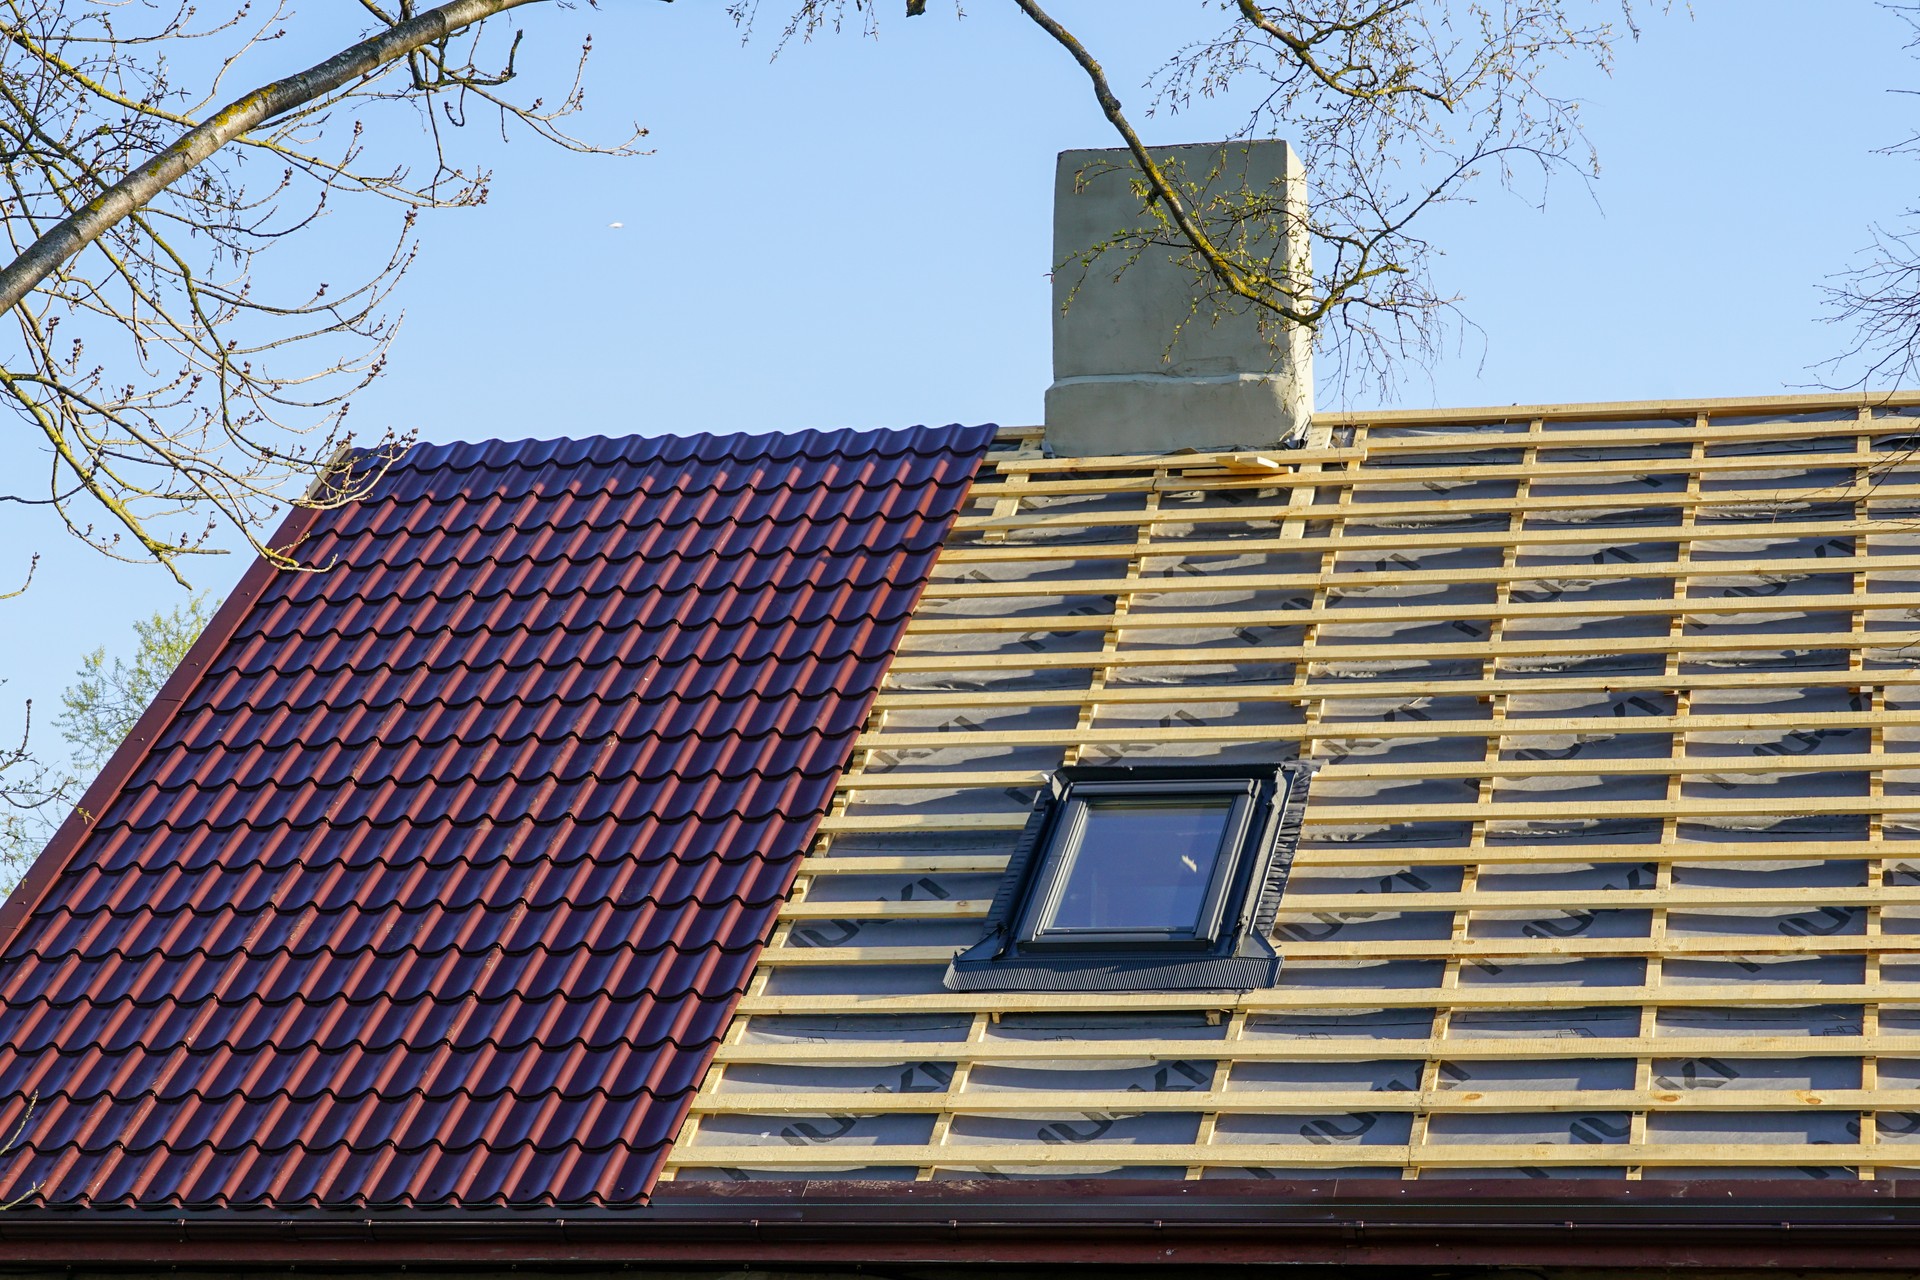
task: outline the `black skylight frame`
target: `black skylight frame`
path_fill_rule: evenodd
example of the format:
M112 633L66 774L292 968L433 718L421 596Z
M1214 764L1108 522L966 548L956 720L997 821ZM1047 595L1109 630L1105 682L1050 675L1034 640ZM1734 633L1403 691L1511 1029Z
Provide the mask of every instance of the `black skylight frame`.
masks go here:
M1034 866L1032 887L1014 921L1014 936L1021 947L1046 950L1094 950L1143 945L1204 949L1218 941L1227 895L1235 885L1260 794L1260 780L1240 778L1165 779L1149 781L1130 778L1116 781L1072 780L1062 791L1046 845ZM1174 925L1103 928L1061 925L1058 918L1063 896L1082 860L1092 856L1085 839L1094 811L1105 802L1119 808L1189 807L1217 810L1221 829L1207 867L1206 881L1190 927Z
M1252 765L1073 766L1059 770L1041 790L988 914L984 940L955 957L945 977L951 990L1249 990L1274 984L1280 960L1267 939L1298 840L1312 764L1290 762ZM1062 929L1053 924L1063 887L1078 856L1089 807L1102 801L1146 805L1184 801L1221 803L1229 812L1205 893L1192 928Z

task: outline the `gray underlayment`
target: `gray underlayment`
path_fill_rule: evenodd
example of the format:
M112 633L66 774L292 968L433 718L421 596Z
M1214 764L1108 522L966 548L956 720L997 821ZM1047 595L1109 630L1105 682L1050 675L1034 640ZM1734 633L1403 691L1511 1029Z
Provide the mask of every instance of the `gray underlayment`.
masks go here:
M1139 170L1126 149L1065 151L1058 156L1054 205L1053 340L1054 380L1045 397L1046 440L1058 455L1106 455L1270 446L1302 437L1312 411L1311 338L1271 314L1213 289L1176 231L1158 221L1138 193ZM1304 226L1304 177L1297 153L1283 141L1186 145L1154 150L1155 162L1187 195L1189 205L1221 242L1270 264L1274 274L1306 275L1309 251ZM1264 209L1267 215L1238 224L1228 213Z

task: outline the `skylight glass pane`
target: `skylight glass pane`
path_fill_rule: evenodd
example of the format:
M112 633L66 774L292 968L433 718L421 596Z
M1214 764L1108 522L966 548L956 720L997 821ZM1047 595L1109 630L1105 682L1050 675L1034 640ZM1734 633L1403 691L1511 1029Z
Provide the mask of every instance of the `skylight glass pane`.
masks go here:
M1049 928L1067 930L1150 930L1191 931L1198 927L1232 807L1228 802L1168 804L1102 802L1089 804L1082 837L1075 851Z

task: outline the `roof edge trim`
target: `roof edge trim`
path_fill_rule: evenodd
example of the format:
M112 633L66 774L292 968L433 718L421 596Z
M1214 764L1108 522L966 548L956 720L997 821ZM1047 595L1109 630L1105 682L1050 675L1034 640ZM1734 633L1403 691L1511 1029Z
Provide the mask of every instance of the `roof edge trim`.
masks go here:
M384 1264L689 1262L711 1264L919 1263L973 1270L993 1263L1299 1263L1569 1266L1816 1266L1822 1269L1906 1267L1920 1241L1920 1199L1906 1186L1866 1183L1758 1187L1752 1182L1679 1183L1455 1181L1427 1186L1383 1181L1175 1183L1090 1179L1057 1184L838 1182L663 1189L646 1208L547 1212L233 1214L184 1220L173 1211L131 1214L33 1212L0 1219L0 1240L15 1263Z

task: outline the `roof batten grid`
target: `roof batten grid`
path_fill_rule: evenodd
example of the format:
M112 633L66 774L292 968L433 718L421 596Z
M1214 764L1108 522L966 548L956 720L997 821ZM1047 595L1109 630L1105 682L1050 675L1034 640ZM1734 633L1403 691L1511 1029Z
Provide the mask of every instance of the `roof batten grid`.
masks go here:
M1650 1171L1898 1168L1920 1163L1869 1125L1772 1141L1766 1124L1815 1125L1910 1109L1920 1042L1902 1016L1864 1036L1874 1005L1920 1004L1899 957L1920 951L1909 886L1849 865L1909 851L1920 797L1875 781L1887 756L1911 754L1912 713L1886 695L1920 681L1902 625L1919 537L1904 456L1875 438L1856 402L1795 400L1790 406L1671 404L1504 413L1500 432L1476 435L1465 415L1370 415L1349 442L1275 456L1290 472L1256 477L1230 458L1008 459L974 491L997 505L950 542L880 702L890 718L861 745L908 762L870 776L831 834L867 842L856 872L839 844L795 921L838 917L867 931L848 945L783 948L764 957L773 982L740 1006L768 1035L722 1049L729 1062L787 1071L880 1069L931 1057L965 1088L864 1094L788 1076L789 1088L703 1093L701 1107L847 1122L846 1144L706 1145L673 1153L686 1166L736 1160L741 1170L1080 1171L1151 1168L1213 1177L1254 1168ZM1193 754L1294 748L1325 760L1333 743L1347 754L1322 768L1283 914L1342 929L1278 938L1292 976L1270 992L947 993L937 985L958 929L978 919L1021 816L994 799L1081 750ZM952 886L937 902L871 890L881 870ZM1124 596L1126 626L1089 627L1078 599ZM1338 1020L1418 1017L1424 1034L1342 1032ZM814 1044L775 1034L783 1020L838 1018ZM920 1132L862 1127L865 1115L927 1116ZM1431 481L1476 487L1408 502L1403 487ZM1845 1081L1831 1075L1877 1057L1897 1066ZM1150 591L1137 587L1142 544L1154 547ZM1509 1141L1503 1123L1535 1124L1539 1141ZM1446 637L1453 620L1485 626L1481 638ZM1610 1063L1628 1074L1595 1084L1581 1074ZM1427 721L1384 711L1426 698ZM1393 977L1395 964L1431 965L1433 977ZM1419 1072L1383 1096L1394 1063ZM1342 602L1343 578L1380 598ZM1155 727L1155 705L1195 712ZM1347 1074L1302 1083L1316 1062ZM998 503L1018 475L1026 503ZM980 727L934 729L957 713ZM1847 702L1866 674L1875 697Z

